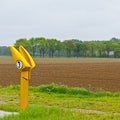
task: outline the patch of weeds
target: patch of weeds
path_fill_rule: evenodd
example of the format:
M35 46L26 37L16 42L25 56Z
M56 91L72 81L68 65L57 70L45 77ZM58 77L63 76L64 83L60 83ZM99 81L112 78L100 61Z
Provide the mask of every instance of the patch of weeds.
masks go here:
M49 94L53 93L57 94L61 94L62 96L67 95L65 96L70 96L81 97L79 98L84 97L97 97L110 96L115 97L113 96L117 97L115 96L120 96L120 93L102 92L104 91L93 92L83 88L70 88L65 85L58 85L54 83L53 83L49 85L42 85L35 88L36 87L30 87L30 90L34 92L45 92Z

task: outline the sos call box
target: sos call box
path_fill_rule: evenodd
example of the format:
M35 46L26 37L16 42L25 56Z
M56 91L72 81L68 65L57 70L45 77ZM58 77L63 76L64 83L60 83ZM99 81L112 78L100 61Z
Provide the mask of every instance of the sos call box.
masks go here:
M28 90L29 82L31 74L31 70L35 67L35 63L31 56L30 55L24 47L22 46L19 47L19 52L14 46L10 46L10 48L14 62L15 63L17 68L20 70L21 74L20 81L21 85L20 94L20 108L21 110L25 110L27 108L28 104Z

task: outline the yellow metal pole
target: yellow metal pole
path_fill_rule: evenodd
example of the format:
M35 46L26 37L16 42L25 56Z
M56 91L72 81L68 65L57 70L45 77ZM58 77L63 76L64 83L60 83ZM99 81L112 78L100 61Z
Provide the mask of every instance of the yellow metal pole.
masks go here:
M20 85L21 83L20 96L20 108L22 111L26 109L28 105L28 92L29 82L31 75L31 70L35 67L35 63L31 56L30 55L25 49L22 45L21 47L20 45L19 50L18 52L17 49L13 46L11 46L10 49L15 63L17 68L20 70L21 74L20 83L21 81Z
M28 93L29 79L29 71L22 71L21 74L21 84L20 97L20 108L22 111L26 109L28 105Z

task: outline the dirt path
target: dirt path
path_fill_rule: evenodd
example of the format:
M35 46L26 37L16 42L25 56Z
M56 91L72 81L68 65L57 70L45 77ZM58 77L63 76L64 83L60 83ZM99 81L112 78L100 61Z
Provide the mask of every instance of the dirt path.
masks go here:
M72 111L78 111L87 113L91 113L102 114L110 114L112 112L106 112L95 110L89 110L78 108L71 108ZM116 112L112 114L116 115L120 115L120 113Z
M90 113L103 114L110 114L112 112L106 112L98 110L91 110L80 108L69 108L57 106L54 106L44 105L42 106L49 107L57 107L58 109L58 107L65 110L78 111L85 113ZM120 115L120 112L115 112L112 114L116 115Z

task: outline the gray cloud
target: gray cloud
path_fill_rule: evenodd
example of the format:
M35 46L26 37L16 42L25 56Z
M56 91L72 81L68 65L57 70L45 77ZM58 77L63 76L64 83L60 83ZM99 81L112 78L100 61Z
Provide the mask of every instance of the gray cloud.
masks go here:
M28 38L41 36L45 37L61 39L61 40L74 38L84 40L94 40L109 39L112 37L119 37L120 39L120 15L120 6L119 8L120 1L118 0L99 0L101 1L95 0L9 0L11 1L5 0L0 0L0 45L9 45L14 44L15 41L20 38Z

